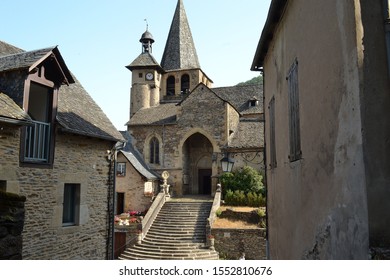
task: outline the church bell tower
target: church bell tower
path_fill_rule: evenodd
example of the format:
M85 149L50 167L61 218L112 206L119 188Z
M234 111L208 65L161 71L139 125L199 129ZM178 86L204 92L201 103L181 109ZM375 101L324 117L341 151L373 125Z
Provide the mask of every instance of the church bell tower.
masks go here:
M132 85L130 95L130 118L139 110L152 107L158 105L160 100L160 84L162 68L152 55L152 51L154 40L152 34L147 30L142 35L140 40L139 40L142 45L142 52L130 65L126 66L132 73Z

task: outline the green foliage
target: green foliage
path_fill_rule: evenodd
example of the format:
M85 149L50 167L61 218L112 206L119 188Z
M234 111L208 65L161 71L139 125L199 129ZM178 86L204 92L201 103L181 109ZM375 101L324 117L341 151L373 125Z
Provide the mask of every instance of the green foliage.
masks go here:
M237 86L250 85L257 85L262 86L263 84L263 76L257 76L253 78L252 79L245 82L240 82L242 83L237 84Z
M260 207L265 207L265 198L260 194L258 194L250 192L246 194L242 191L238 190L232 191L233 190L228 190L226 191L225 200L225 204L231 206L239 206Z
M219 217L220 217L221 213L222 215L222 210L220 208L216 210L216 216Z
M247 195L247 206L254 207L258 207L263 206L263 197L261 193L258 194L256 193L249 192Z
M257 215L258 214L260 218L262 218L266 216L265 210L263 208L259 208L257 211Z
M253 167L246 166L241 169L232 173L226 173L222 174L220 178L222 186L223 194L225 196L227 190L232 190L233 192L237 190L242 191L246 194L250 192L254 193L259 194L265 195L265 189L263 183L263 176L257 171Z

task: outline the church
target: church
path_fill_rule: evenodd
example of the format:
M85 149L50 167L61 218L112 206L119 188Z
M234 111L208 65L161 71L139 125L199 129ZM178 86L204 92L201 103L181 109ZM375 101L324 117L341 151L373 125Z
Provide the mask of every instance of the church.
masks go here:
M210 195L215 193L219 177L222 173L221 158L233 163L235 169L248 165L259 171L264 170L264 159L263 155L264 141L263 134L264 124L262 87L256 85L223 87L213 88L213 81L201 68L188 20L182 0L178 0L166 43L164 52L160 64L153 55L153 44L156 42L148 29L141 35L142 53L126 66L131 72L132 81L130 95L130 120L126 123L128 132L131 136L133 146L142 154L144 159L153 171L159 174L166 170L170 173L169 182L172 195L176 196L201 194Z

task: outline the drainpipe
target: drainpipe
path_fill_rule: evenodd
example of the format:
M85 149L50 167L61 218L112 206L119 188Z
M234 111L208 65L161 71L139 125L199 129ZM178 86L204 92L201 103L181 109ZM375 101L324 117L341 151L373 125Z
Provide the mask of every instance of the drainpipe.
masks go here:
M383 10L384 22L385 34L386 46L387 55L388 73L389 77L390 75L390 0L383 0L383 6L384 12Z

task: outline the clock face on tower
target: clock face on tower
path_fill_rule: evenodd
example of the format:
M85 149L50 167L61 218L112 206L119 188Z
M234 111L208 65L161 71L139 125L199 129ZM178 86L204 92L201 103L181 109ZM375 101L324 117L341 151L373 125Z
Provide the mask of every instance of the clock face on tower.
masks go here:
M149 72L148 73L147 72L145 76L146 80L153 80L154 76L153 73Z

